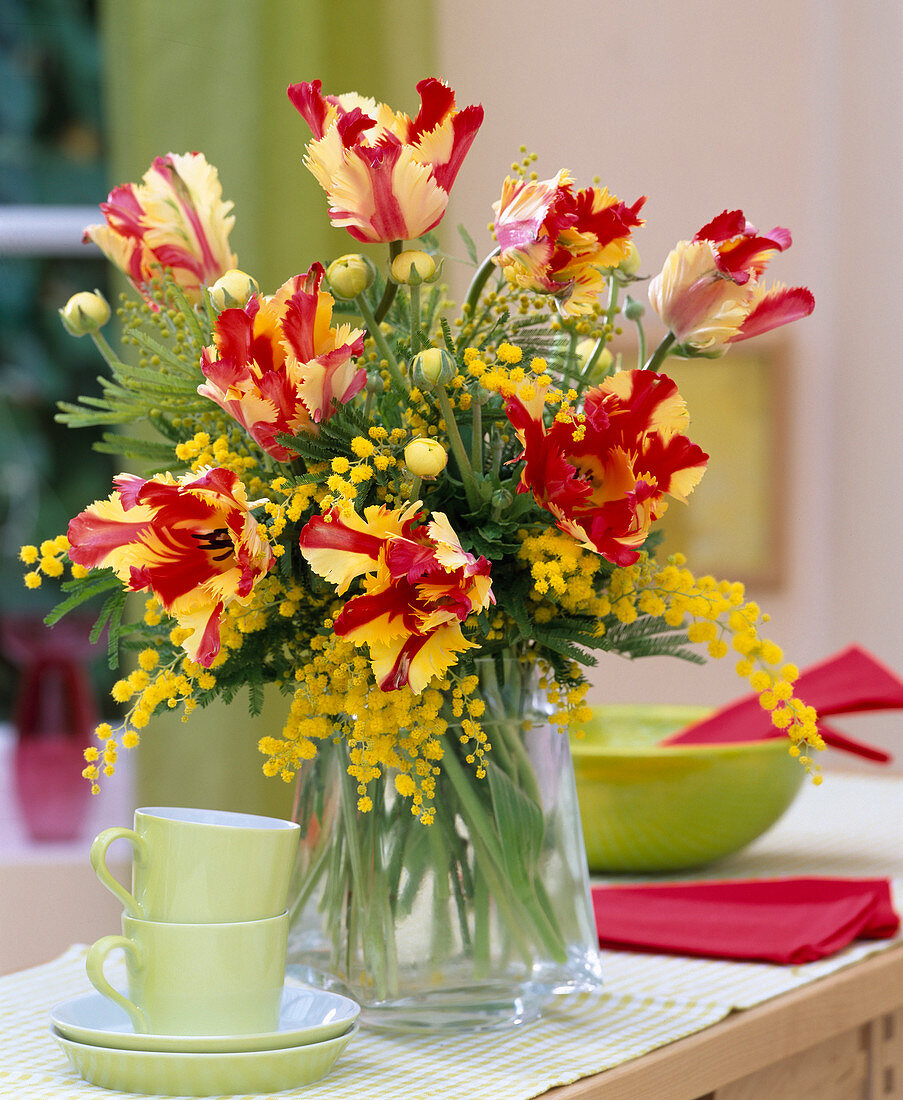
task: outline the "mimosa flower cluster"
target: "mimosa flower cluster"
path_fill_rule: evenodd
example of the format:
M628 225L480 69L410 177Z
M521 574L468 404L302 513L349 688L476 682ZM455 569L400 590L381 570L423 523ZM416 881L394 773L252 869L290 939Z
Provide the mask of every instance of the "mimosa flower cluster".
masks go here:
M637 242L645 196L625 203L603 186L578 187L566 168L540 181L527 155L501 184L492 227L495 245L481 263L470 236L460 231L475 273L459 310L440 281L444 254L433 234L483 119L481 106L458 108L451 88L433 77L419 83L420 109L413 117L357 94L325 95L318 80L290 85L287 96L312 130L303 161L327 193L330 219L356 240L389 245L385 269L354 252L309 267L266 293L227 243L234 219L215 170L200 153L157 157L140 182L115 188L101 208L105 221L85 232L130 279L135 291L118 308L121 352L101 334L111 312L100 296L82 292L60 313L70 333L92 337L110 370L101 395L60 409L70 425L116 425L101 447L144 463L143 474L119 474L110 493L73 518L65 535L22 550L26 586L58 579L65 595L50 622L92 597L105 601L93 637L107 633L114 667L124 647L132 655L112 691L124 721L100 726L84 772L94 788L164 709L188 715L211 699L246 692L256 714L269 684L286 694L286 726L260 741L264 772L290 782L325 742L344 741L361 812L370 809L372 780L386 774L423 824L432 822L443 760L452 752L482 782L492 753L492 708L475 671L474 658L509 656L540 668L559 726L579 731L595 652L723 658L730 654L793 751L813 770L809 747L821 747L814 714L794 692L795 669L759 630L767 619L737 584L693 575L680 556L656 561L657 528L669 508L688 505L710 458L695 442L679 379L663 372L668 357L721 357L735 342L807 315L814 303L807 288L763 287L768 262L792 243L784 227L760 234L739 210L727 210L673 250L649 288L649 300L668 333L647 355L643 306L629 293L642 280ZM636 362L608 347L627 322L636 328ZM128 622L127 593L144 593L144 617Z

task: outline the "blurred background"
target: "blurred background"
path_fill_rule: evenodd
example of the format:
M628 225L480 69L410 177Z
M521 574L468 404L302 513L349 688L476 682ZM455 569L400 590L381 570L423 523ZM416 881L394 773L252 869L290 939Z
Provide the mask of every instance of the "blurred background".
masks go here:
M667 365L690 403L695 438L711 453L710 470L690 509L672 506L670 543L686 549L695 570L740 581L772 616L770 634L801 667L855 642L903 672L899 549L903 532L903 395L895 336L903 215L898 196L903 160L903 9L891 0L771 0L734 6L709 0L558 0L432 0L193 0L2 0L0 15L0 576L0 722L11 724L24 666L9 628L40 617L42 595L23 588L17 548L63 532L70 516L109 491L112 463L91 450L91 435L54 424L54 403L94 391L103 366L90 343L65 337L55 312L75 290L99 288L114 298L120 287L80 235L113 184L139 179L157 153L201 150L216 167L238 218L231 240L241 264L269 291L316 259L327 260L352 248L351 238L328 224L325 198L300 161L308 130L284 97L287 83L320 77L327 92L356 90L415 113L417 80L436 73L454 87L460 105L482 102L486 121L458 178L440 236L452 256L465 256L454 226L465 224L482 254L489 250L491 206L521 145L536 154L541 179L567 167L582 187L597 177L626 202L647 194L646 225L636 236L644 274L656 275L669 249L726 208L741 207L758 228L790 227L794 247L774 260L768 276L813 289L814 316L710 362ZM729 660L699 668L664 659L631 663L611 657L595 672L592 701L723 703L743 690ZM204 717L175 733L148 735L140 752L139 801L180 801L172 774L173 739L204 738ZM81 652L97 705L106 714L109 670ZM885 719L857 718L848 731L895 748ZM232 710L232 743L246 746L253 766L256 737L238 703ZM447 265L452 292L467 284L467 266ZM188 787L183 797L201 805L204 792Z

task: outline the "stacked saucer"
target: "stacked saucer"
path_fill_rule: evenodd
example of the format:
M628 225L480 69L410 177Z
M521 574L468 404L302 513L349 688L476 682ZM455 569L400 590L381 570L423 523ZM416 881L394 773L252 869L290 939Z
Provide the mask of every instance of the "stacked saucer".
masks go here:
M357 1030L358 1005L352 1000L328 991L288 985L284 986L277 1029L264 1033L218 1036L137 1034L125 1010L97 992L58 1004L51 1012L52 1033L78 1073L90 1083L120 1091L161 1095L198 1096L279 1091L309 1085L329 1073Z

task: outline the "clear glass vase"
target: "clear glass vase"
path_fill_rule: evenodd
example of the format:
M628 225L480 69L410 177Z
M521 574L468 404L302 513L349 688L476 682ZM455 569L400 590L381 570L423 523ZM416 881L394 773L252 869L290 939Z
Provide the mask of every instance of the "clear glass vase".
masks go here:
M533 665L507 658L476 661L485 713L480 720L492 746L486 757L487 774L481 780L466 760L453 724L444 736L433 824L424 826L411 814L410 803L397 795L391 774L370 783L373 810L358 813L356 781L347 774L347 748L342 741L323 745L300 775L297 805L303 840L292 891L289 972L305 981L345 993L362 1004L362 1020L370 1026L408 1030L510 1026L538 1016L545 1002L559 994L600 990L601 972L568 736L548 721L549 709Z

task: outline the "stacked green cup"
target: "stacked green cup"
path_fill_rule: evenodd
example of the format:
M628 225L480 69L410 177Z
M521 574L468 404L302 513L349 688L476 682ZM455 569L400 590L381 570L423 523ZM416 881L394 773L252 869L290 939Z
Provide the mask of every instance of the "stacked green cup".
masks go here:
M86 963L88 976L95 988L126 1011L136 1032L166 1035L234 1035L273 1031L277 1027L284 980L288 926L287 895L300 833L297 823L276 818L204 809L149 807L135 811L134 828L114 827L99 833L91 848L91 863L101 882L123 902L122 935L105 936L90 947ZM126 840L133 849L131 893L114 878L106 864L107 849L117 840ZM107 956L117 947L125 951L128 997L113 987L103 973Z

